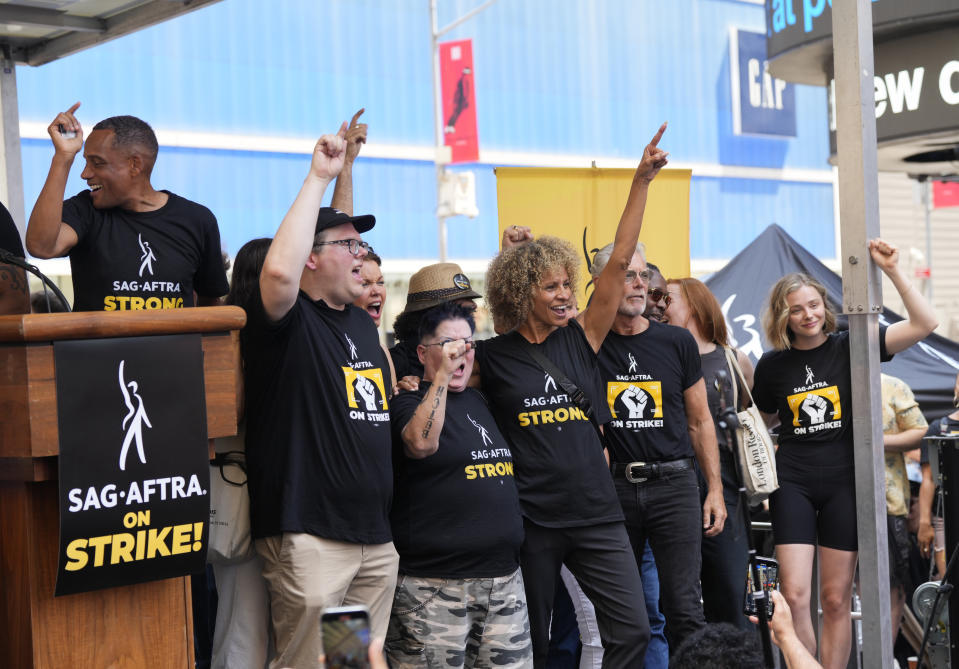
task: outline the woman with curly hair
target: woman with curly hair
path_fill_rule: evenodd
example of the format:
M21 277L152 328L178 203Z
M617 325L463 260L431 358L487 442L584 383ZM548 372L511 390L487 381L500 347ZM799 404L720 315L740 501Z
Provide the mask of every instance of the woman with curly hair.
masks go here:
M526 532L520 560L526 585L535 667L545 667L549 640L549 622L557 576L563 563L570 569L595 607L605 650L604 667L641 667L649 635L641 583L597 429L610 419L597 370L596 355L613 322L625 288L627 270L637 246L649 184L666 162L667 154L656 146L666 128L664 123L647 147L633 178L627 203L617 229L612 258L597 281L590 306L571 319L579 261L572 246L549 236L503 251L492 261L487 274L487 297L498 331L511 330L478 346L476 361L482 385L498 423L510 443ZM596 416L584 408L566 381L570 380L591 400ZM532 350L547 358L568 379L549 373L533 356Z
M820 600L823 611L821 654L823 666L828 669L846 666L851 646L850 599L858 555L849 331L836 332L836 315L827 302L825 286L808 275L797 273L785 276L772 287L763 321L767 341L773 349L762 356L755 369L753 397L760 411L778 415L780 428L777 464L780 487L769 499L781 581L781 590L795 616L797 635L813 654L817 643L809 613L812 572L817 545L819 549ZM879 329L879 356L884 361L927 336L938 325L931 307L911 284L898 265L898 249L879 239L868 242L873 261L890 278L902 300L909 318Z

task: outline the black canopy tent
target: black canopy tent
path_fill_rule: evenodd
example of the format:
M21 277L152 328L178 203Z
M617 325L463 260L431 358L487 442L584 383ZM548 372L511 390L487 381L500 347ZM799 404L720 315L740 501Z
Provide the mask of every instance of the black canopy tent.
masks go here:
M760 318L772 285L782 276L791 272L804 272L814 277L826 286L830 304L839 317L839 328L847 329L847 321L837 300L842 298L842 279L802 246L779 226L773 223L752 242L705 282L722 306L734 345L749 355L754 364L768 346L762 331ZM896 355L892 361L882 364L882 372L902 379L911 387L927 420L933 420L953 410L953 391L959 366L959 344L934 333L918 344ZM879 319L881 325L887 325L903 318L885 307Z

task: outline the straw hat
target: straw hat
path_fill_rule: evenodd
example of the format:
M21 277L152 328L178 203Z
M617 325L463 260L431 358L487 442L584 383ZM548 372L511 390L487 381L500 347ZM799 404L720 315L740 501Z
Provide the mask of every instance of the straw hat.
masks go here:
M469 279L463 272L460 266L454 263L438 263L424 267L412 275L410 279L405 312L413 312L427 309L443 303L465 298L477 298L482 297L471 288L471 283Z

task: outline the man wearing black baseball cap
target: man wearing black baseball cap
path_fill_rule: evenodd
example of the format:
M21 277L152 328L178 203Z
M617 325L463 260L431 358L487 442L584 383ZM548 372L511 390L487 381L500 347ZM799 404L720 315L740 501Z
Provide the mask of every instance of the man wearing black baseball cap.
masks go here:
M252 533L269 589L276 652L275 667L314 667L321 652L320 613L324 608L359 604L369 608L373 636L385 635L396 579L398 556L392 544L388 513L392 494L391 443L388 400L391 383L388 360L369 315L351 304L364 290L360 269L370 247L359 236L374 226L374 216L352 216L337 209L320 207L324 191L344 166L347 127L344 122L339 134L322 136L314 150L310 173L273 239L260 276L261 309L252 309L242 343L246 362L247 435L246 442Z

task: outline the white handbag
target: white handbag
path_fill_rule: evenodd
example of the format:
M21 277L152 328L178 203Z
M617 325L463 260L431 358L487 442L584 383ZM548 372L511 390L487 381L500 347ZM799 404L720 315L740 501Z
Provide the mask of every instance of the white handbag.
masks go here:
M242 428L237 436L217 439L216 444L217 453L210 470L210 514L207 562L225 564L242 562L253 554L250 523L250 505L245 467L244 432Z
M733 400L740 426L736 431L736 444L739 468L749 503L755 504L764 500L779 487L776 466L774 445L761 414L755 405L743 373L732 349L725 348L726 359L732 373ZM746 409L739 411L737 378L745 390L750 404Z

